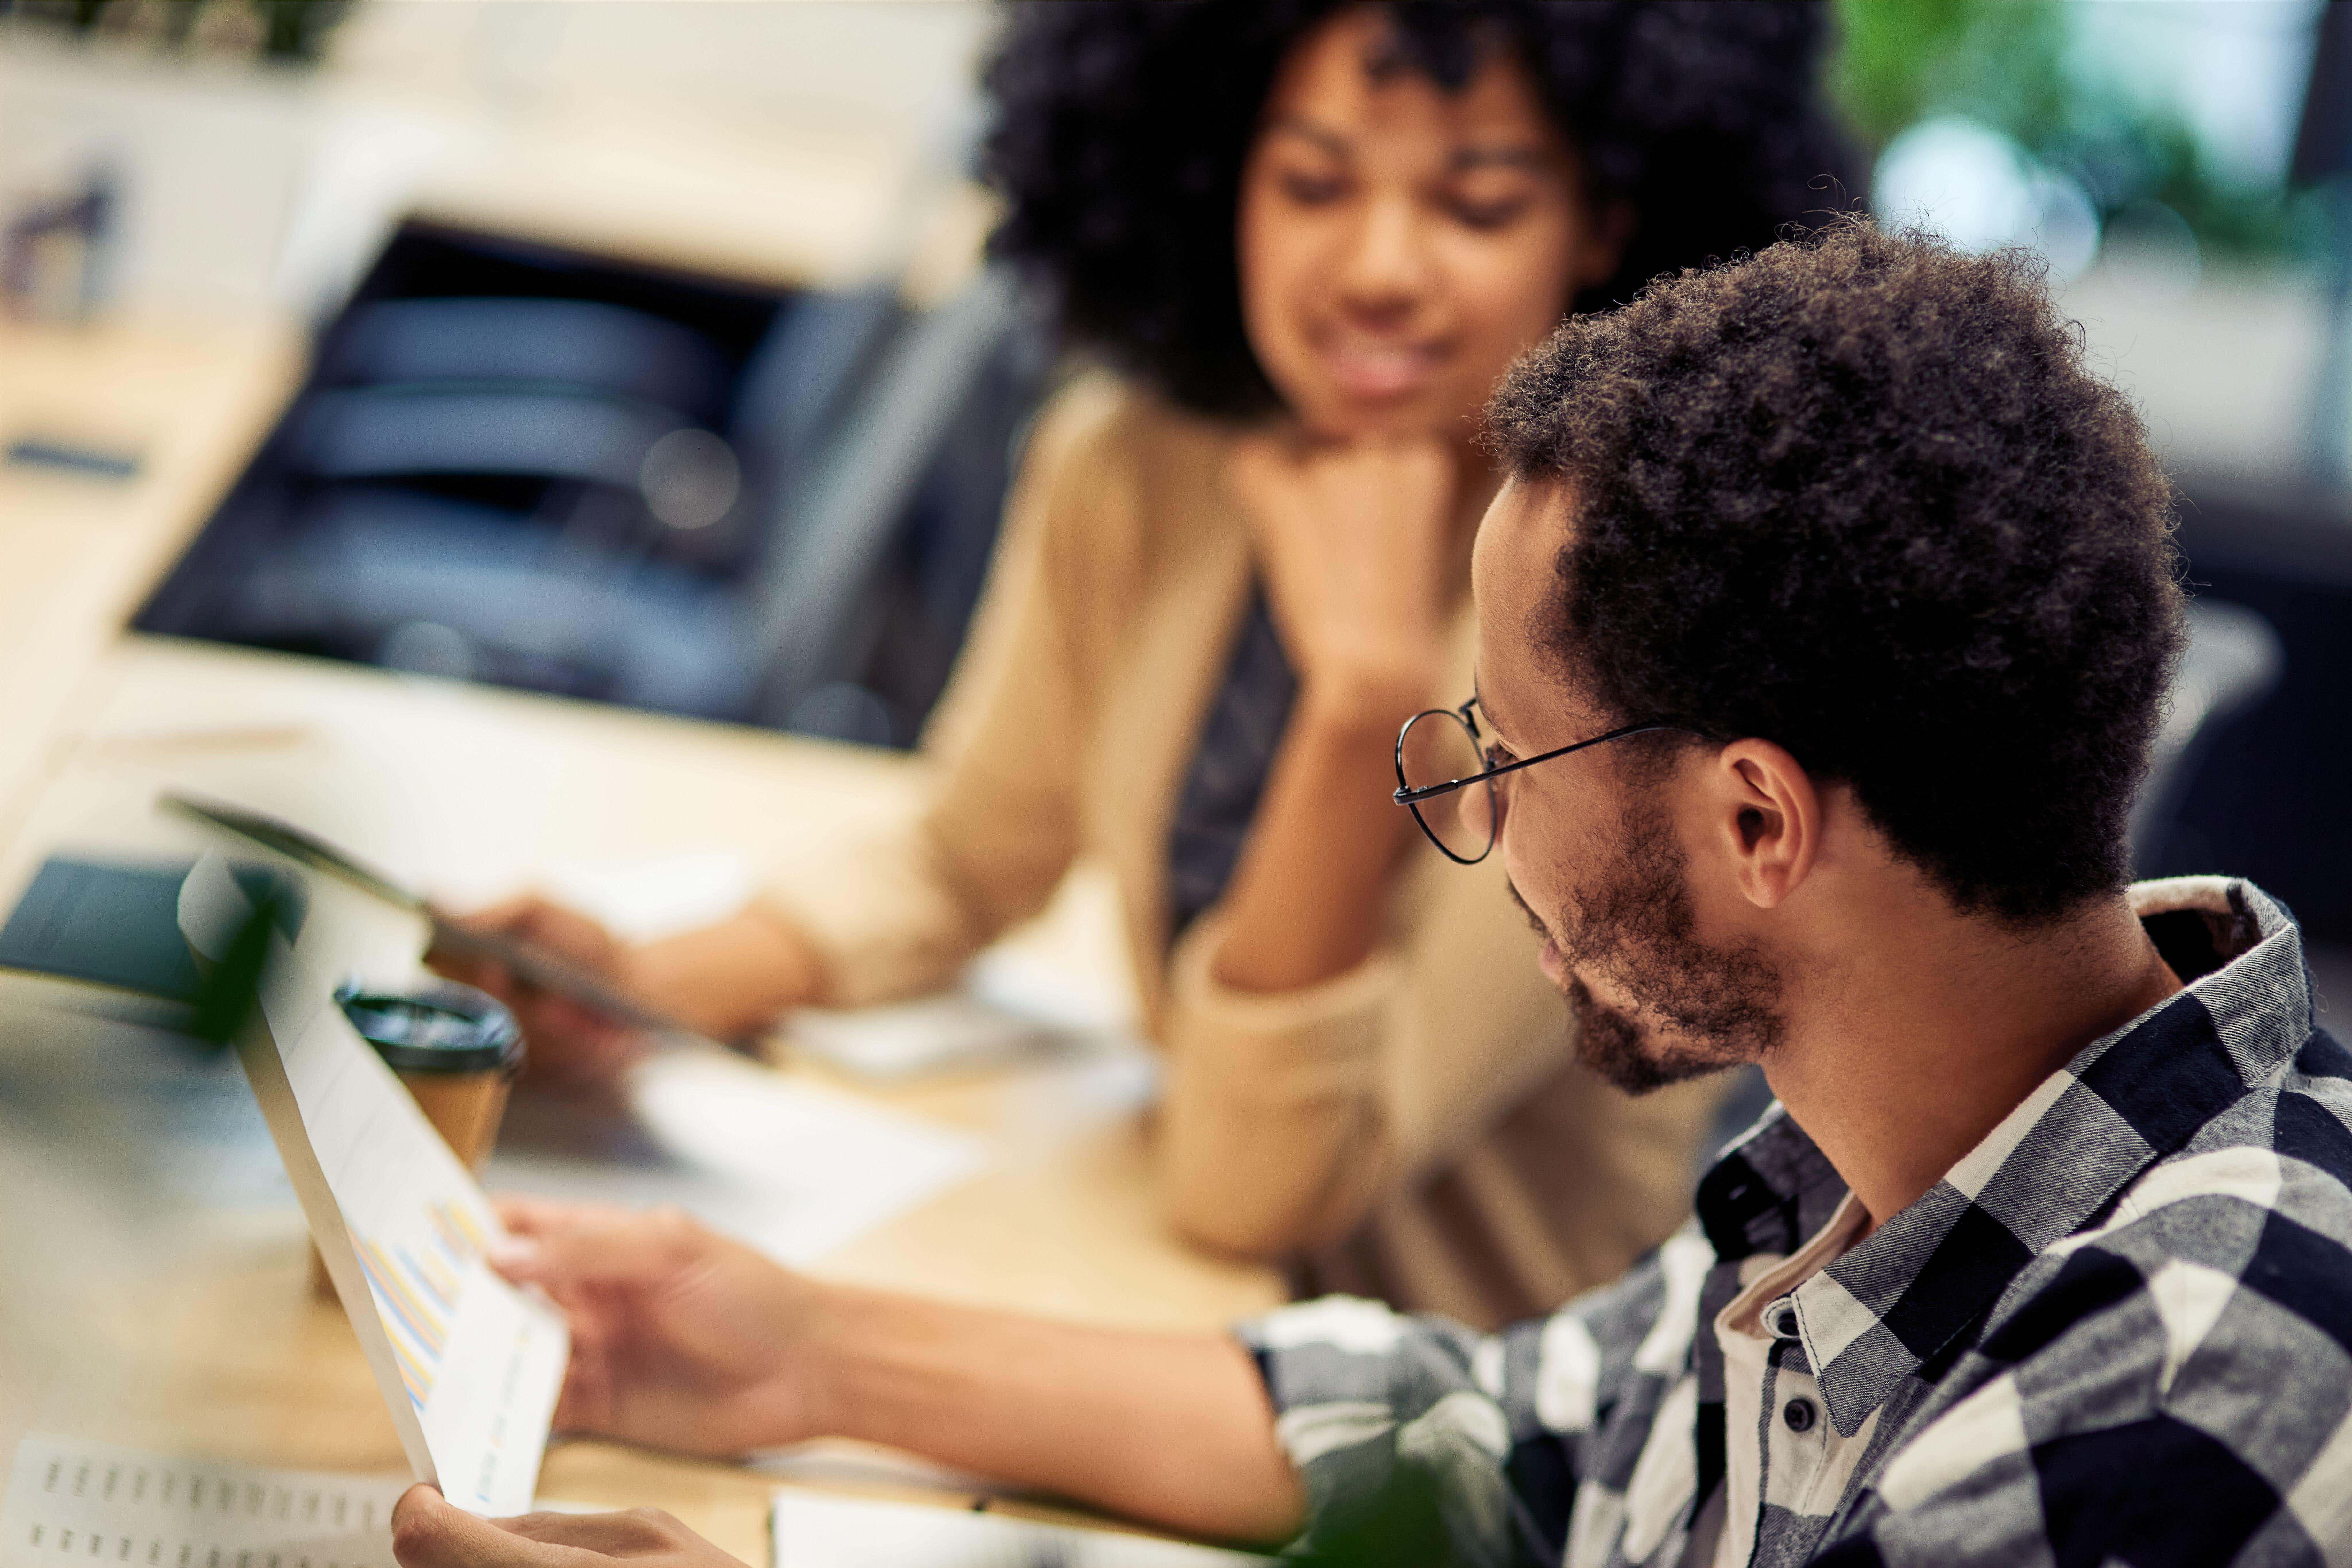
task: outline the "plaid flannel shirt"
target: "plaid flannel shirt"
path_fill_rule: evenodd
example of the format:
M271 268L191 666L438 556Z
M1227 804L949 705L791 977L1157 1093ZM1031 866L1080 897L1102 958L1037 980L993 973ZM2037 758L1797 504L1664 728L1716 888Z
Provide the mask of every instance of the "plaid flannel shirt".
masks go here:
M1245 1326L1313 1511L1304 1548L1403 1560L1587 1564L2315 1563L2352 1562L2352 1056L2314 1025L2297 931L2284 908L2247 882L2207 878L2137 885L2132 903L2188 989L2085 1049L2040 1087L1927 1194L1821 1268L1799 1251L1835 1252L1846 1188L1817 1148L1776 1105L1701 1182L1694 1223L1618 1282L1492 1337L1341 1297L1286 1309ZM1748 1373L1727 1390L1727 1343ZM1726 1311L1745 1294L1750 1341Z

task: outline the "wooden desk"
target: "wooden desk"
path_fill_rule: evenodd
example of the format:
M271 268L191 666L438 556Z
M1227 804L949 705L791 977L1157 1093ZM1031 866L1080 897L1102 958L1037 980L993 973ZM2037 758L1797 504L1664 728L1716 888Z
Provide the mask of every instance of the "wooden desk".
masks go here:
M287 324L258 322L84 328L26 325L0 317L0 451L23 439L77 446L135 458L138 469L126 480L17 463L0 465L0 836L7 832L8 813L40 779L46 747L82 676L193 535L266 432L299 375L299 337Z
M113 629L196 524L265 423L293 369L283 337L263 330L196 342L180 352L100 337L80 346L0 328L0 437L128 435L148 459L129 485L0 468L0 908L10 908L43 857L64 847L186 854L214 845L197 829L151 809L166 783L295 816L427 887L483 887L562 857L624 856L730 845L787 870L802 846L902 810L915 782L909 762L854 748L203 645L120 636ZM0 1445L35 1429L298 1468L397 1471L399 1448L340 1310L307 1298L299 1214L253 1152L255 1118L232 1063L190 1064L138 1028L68 1020L0 1003ZM828 1258L819 1271L881 1285L1138 1326L1215 1326L1280 1300L1271 1272L1201 1257L1169 1234L1151 1204L1135 1074L1077 1062L1035 1066L888 1094L890 1102L975 1132L996 1159L990 1172ZM765 1562L767 1478L739 1468L575 1441L550 1452L542 1493L594 1504L661 1504L751 1563ZM1080 876L1027 940L1083 973L1117 963L1106 891ZM385 912L370 954L382 969L414 963L422 931ZM30 342L56 374L41 395L17 351ZM110 416L102 388L128 389Z

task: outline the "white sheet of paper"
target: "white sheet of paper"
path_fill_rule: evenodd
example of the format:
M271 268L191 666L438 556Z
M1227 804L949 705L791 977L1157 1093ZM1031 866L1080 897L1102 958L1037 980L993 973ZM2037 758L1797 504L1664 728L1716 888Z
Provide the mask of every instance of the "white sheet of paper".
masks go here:
M646 942L723 921L741 910L755 893L757 884L751 862L741 854L721 849L698 849L652 856L556 862L541 868L537 881L550 897L587 913L625 942Z
M1072 969L1062 953L1044 954L1017 940L985 950L969 965L957 988L915 1000L846 1009L800 1008L789 1016L783 1028L791 1047L870 1081L893 1082L1029 1058L1135 1052L1156 1056L1139 1039L1135 1001L1120 976Z
M542 1299L513 1288L488 1268L482 1249L501 1227L483 1194L390 1070L353 1030L337 1004L314 921L299 947L279 942L256 1022L237 1047L318 1247L356 1332L417 1479L435 1481L452 1503L482 1515L509 1515L528 1509L569 1353L564 1318ZM205 856L184 884L180 923L199 952L215 957L250 909L218 856Z
M804 1008L793 1012L784 1026L791 1049L807 1054L866 1079L880 1082L901 1081L948 1069L992 1065L1061 1046L1067 1036L1038 1020L992 1005L959 990L905 1002L840 1010Z
M498 1189L571 1201L638 1205L676 1204L714 1227L738 1237L787 1265L804 1266L982 1169L986 1160L976 1140L823 1087L796 1081L751 1063L709 1052L672 1052L652 1057L633 1069L625 1092L643 1146L631 1151L599 1148L577 1153L531 1145L528 1107L509 1112L509 1128L526 1135L503 1139L486 1175Z
M0 1512L0 1568L394 1568L389 1522L393 1506L410 1481L266 1469L37 1435L20 1442Z
M1123 980L1072 972L1060 955L1043 963L1016 940L980 953L955 988L906 1002L847 1009L796 1008L783 1026L793 1049L873 1082L895 1082L1045 1055L1100 1049L1106 1041L1131 1045L1136 1002ZM709 847L653 855L544 862L522 877L515 868L489 868L459 884L444 879L436 889L444 901L459 909L483 905L529 888L588 914L622 940L646 943L727 919L748 904L759 888L752 861L739 851Z
M778 1491L772 1509L772 1560L776 1568L1030 1568L1047 1563L1065 1568L1266 1568L1272 1560L1256 1555L1106 1531L1074 1529L989 1513L793 1490Z

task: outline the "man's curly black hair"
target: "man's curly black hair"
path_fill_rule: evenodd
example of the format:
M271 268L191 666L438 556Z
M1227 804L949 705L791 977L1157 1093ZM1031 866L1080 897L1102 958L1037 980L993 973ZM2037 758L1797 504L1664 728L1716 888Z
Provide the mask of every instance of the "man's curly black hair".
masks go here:
M1846 782L1869 818L1961 908L2031 927L2124 883L2126 825L2183 635L2168 482L2126 397L2086 369L2079 331L2056 314L2030 254L1960 255L1933 237L1843 220L1733 264L1659 280L1622 310L1570 321L1513 368L1487 408L1487 441L1515 478L1565 481L1574 518L1558 561L1562 591L1535 631L1621 720L1671 716L1717 740L1754 736L1780 743L1816 778Z
M1198 413L1246 417L1279 405L1244 336L1234 238L1240 174L1279 64L1308 30L1361 0L1032 0L1016 7L985 73L998 115L983 148L980 172L1008 203L991 250L1046 286L1066 335ZM1598 200L1628 203L1634 226L1617 276L1574 301L1580 310L1624 300L1655 274L1770 243L1781 225L1854 199L1852 159L1819 94L1826 19L1814 0L1370 0L1390 19L1402 62L1451 90L1465 85L1490 47L1506 47L1528 68L1549 112L1579 152Z

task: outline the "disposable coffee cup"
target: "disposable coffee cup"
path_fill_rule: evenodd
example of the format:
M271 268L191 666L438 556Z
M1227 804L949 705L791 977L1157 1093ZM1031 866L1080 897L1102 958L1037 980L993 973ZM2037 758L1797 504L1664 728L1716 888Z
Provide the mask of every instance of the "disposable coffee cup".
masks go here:
M525 1058L524 1042L513 1016L497 999L471 987L443 981L414 991L384 992L350 983L337 991L336 999L355 1029L394 1072L458 1159L478 1176L494 1145L511 1085ZM311 1271L314 1295L331 1300L335 1292L314 1248Z

